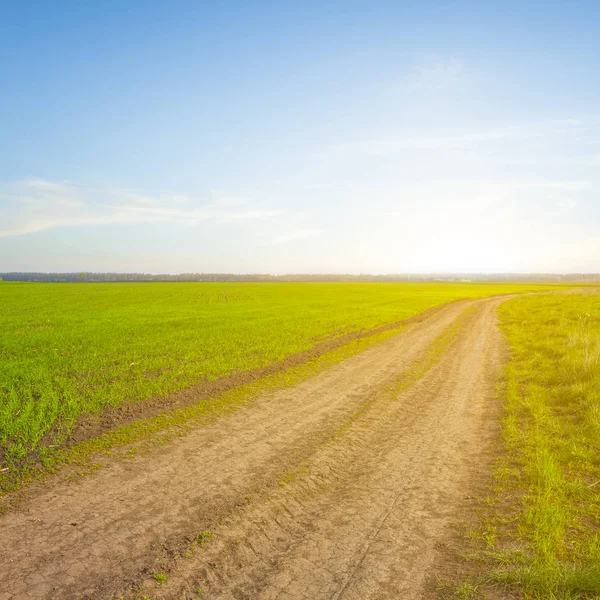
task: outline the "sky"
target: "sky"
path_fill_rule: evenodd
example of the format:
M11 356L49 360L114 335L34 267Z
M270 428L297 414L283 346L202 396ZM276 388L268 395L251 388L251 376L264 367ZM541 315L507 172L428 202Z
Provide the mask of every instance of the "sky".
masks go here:
M600 272L600 4L597 0L529 1L259 1L119 1L4 2L0 8L0 271L59 271L295 273Z

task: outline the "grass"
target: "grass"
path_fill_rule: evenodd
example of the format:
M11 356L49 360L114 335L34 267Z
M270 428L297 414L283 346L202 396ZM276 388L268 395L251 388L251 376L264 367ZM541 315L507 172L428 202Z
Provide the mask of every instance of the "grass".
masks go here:
M510 344L511 358L507 366L502 391L506 406L503 428L506 452L497 469L495 494L482 516L478 537L488 585L498 585L518 591L526 598L566 600L600 599L600 296L592 293L517 298L507 302L500 307L501 324Z
M80 415L99 413L109 408L168 394L201 382L217 380L236 373L256 369L314 347L319 341L405 319L433 306L460 298L549 288L537 285L451 284L166 284L48 284L0 283L0 467L17 468L32 457L46 459L54 454L50 447L66 440Z

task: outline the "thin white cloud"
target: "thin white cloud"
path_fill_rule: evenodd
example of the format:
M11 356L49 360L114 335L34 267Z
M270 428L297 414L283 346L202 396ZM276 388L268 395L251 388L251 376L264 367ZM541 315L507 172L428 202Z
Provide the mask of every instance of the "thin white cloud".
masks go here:
M367 155L382 157L413 150L452 150L476 147L480 145L506 141L513 142L524 140L557 136L564 136L589 133L598 127L598 120L562 119L550 120L509 125L487 129L473 130L443 135L415 134L411 133L390 138L353 141L330 145L316 155L320 157L325 157Z
M318 192L343 194L347 198L352 198L356 201L364 201L364 206L379 205L414 205L426 200L430 202L439 201L459 206L469 205L474 202L479 204L487 198L512 198L521 197L525 201L529 192L544 193L549 200L554 201L557 195L564 193L575 194L590 192L598 188L598 182L593 180L534 178L506 179L445 179L432 177L430 181L406 182L402 181L382 182L363 182L341 181L336 183L311 184L304 187ZM395 214L405 214L405 208L395 211L375 211L372 213L383 217ZM575 201L569 197L555 200L570 202Z
M29 179L15 183L0 191L0 237L18 236L58 227L126 223L172 223L189 226L208 221L221 224L244 221L265 220L278 215L281 211L265 209L245 199L241 200L219 202L219 200L206 204L200 204L195 200L182 196L153 197L118 188L94 188L76 185L66 182L53 182L40 179Z
M508 130L500 130L456 135L439 136L415 135L386 140L372 140L332 145L325 152L329 154L364 154L378 156L385 156L395 154L407 150L427 150L465 147L486 141L510 138L513 133Z

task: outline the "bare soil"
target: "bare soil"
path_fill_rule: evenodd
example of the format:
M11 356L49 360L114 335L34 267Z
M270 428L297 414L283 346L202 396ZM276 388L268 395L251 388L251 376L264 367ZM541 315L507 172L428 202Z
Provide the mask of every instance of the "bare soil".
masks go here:
M501 298L449 304L381 343L292 388L266 394L256 402L144 454L125 460L115 460L92 475L70 482L59 479L48 482L15 509L0 517L0 600L41 599L183 598L272 599L391 599L432 598L436 572L445 565L444 544L456 535L456 528L469 514L472 495L487 471L498 427L494 386L503 356L503 343L495 321L495 309ZM429 347L459 319L460 329L439 360L420 372ZM161 585L152 576L164 572L169 578ZM474 309L461 318L466 307Z

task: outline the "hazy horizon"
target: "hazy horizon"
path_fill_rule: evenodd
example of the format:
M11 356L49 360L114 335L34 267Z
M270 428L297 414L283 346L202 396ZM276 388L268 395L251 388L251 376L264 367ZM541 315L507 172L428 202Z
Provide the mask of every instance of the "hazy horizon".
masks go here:
M533 280L547 278L560 278L576 280L572 278L587 278L600 279L600 271L594 272L575 271L563 272L542 271L538 272L487 272L483 271L463 272L441 271L393 273L345 273L323 272L240 272L174 271L169 272L153 271L121 271L117 270L97 271L0 271L0 276L5 275L79 275L86 279L96 275L107 275L128 276L133 275L153 277L176 277L195 276L212 277L214 281L228 281L228 277L241 279L246 278L271 278L275 280L289 278L337 281L345 277L355 280L371 278L381 280L408 281L433 281L437 278L441 280L453 280L457 278L472 278L478 281L489 281L496 277L500 281L508 281L512 279L522 281L531 276Z
M15 3L4 8L0 42L0 75L4 84L0 107L0 272L74 272L346 274L598 273L600 265L600 7L597 2L505 2L500 8L474 1L398 2L207 3L150 1L111 5L58 2L29 7Z

